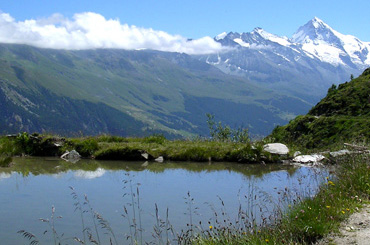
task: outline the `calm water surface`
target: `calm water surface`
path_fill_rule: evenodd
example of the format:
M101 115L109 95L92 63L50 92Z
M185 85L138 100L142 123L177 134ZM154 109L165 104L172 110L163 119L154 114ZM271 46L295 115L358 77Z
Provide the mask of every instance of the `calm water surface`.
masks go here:
M156 240L152 237L153 227L156 223L155 212L155 205L158 206L160 218L165 220L167 207L170 221L176 232L180 232L190 223L189 206L186 199L188 192L193 200L191 216L193 223L215 221L213 209L220 213L223 209L222 202L229 218L235 221L240 204L247 211L254 211L254 217L265 216L272 212L277 205L286 205L281 195L286 190L303 195L313 195L319 183L323 180L326 173L325 169L271 165L251 165L231 163L203 163L181 162L152 163L82 160L75 165L55 158L16 158L14 167L7 169L0 169L0 232L1 244L30 244L16 231L23 230L31 232L44 244L55 243L49 224L38 219L43 218L50 220L53 205L55 209L55 217L63 216L55 219L55 229L65 244L75 244L73 237L83 239L81 214L74 204L79 199L73 199L71 187L75 190L82 205L84 201L84 194L86 194L93 209L108 221L120 245L131 242L125 238L130 233L128 219L123 217L124 212L123 207L127 207L132 222L133 213L132 204L137 207L137 197L133 202L131 198L131 186L134 193L139 189L139 197L141 218L139 220L137 208L135 213L137 222L141 221L143 229L143 239L150 242ZM83 213L84 226L94 229L90 213ZM106 230L98 229L102 244L109 244L108 237L103 234ZM89 210L85 204L82 209ZM288 197L291 201L294 197Z

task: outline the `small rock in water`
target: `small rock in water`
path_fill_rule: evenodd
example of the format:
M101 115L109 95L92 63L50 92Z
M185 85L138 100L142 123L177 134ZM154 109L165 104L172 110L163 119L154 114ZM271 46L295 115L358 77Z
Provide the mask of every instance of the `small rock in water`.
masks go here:
M289 150L287 146L281 143L271 143L263 146L264 151L266 151L272 154L285 155L289 153Z
M147 152L143 152L142 154L141 152L141 156L146 160L149 160L150 161L154 159L154 157L148 153Z
M157 162L163 162L164 160L163 156L161 156L157 158L154 160Z

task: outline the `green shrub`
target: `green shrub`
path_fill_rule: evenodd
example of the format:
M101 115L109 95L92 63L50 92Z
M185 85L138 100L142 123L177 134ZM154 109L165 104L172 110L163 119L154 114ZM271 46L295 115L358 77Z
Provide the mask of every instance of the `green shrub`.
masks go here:
M249 133L248 129L246 128L239 127L238 129L233 129L229 126L228 125L224 125L223 126L221 122L216 123L214 115L210 114L206 114L207 118L207 122L210 133L211 139L215 141L226 142L232 142L245 143L250 142Z

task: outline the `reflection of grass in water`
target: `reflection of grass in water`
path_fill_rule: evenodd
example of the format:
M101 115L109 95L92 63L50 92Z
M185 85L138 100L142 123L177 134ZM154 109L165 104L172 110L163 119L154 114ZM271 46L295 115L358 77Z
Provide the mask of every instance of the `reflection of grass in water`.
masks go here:
M277 171L284 170L288 171L291 175L295 173L297 169L291 166L283 166L280 164L269 164L265 165L257 164L242 164L226 162L214 162L210 163L190 162L167 162L163 163L151 162L144 164L140 162L110 161L100 161L87 159L83 159L74 164L65 161L58 158L32 157L15 157L11 160L14 164L9 168L0 170L5 172L14 171L26 176L30 174L36 175L45 174L56 174L66 172L71 170L95 171L100 168L107 170L117 170L132 171L136 172L145 170L157 173L163 172L169 169L182 169L193 172L216 171L222 171L227 170L242 174L247 177L251 176L260 178L273 171Z
M223 199L219 197L219 209L214 204L208 203L213 215L207 220L196 221L199 217L200 211L189 191L185 197L186 211L186 217L188 217L187 228L179 233L176 233L170 222L169 211L167 207L165 219L160 218L158 205L155 204L154 226L151 232L154 239L153 243L158 244L165 244L174 243L187 244L191 243L196 244L212 244L219 243L226 244L235 242L263 242L267 239L274 241L284 235L278 233L274 234L275 230L280 228L284 221L286 216L284 205L302 203L308 195L312 195L311 191L300 194L294 192L305 190L304 182L299 182L299 187L295 190L291 189L275 190L279 196L279 201L274 200L271 196L261 190L252 182L245 191L240 190L238 196L239 204L237 213L235 218L231 217ZM49 227L50 232L45 234L54 234L54 241L62 244L72 240L82 243L101 244L109 243L114 244L118 244L115 233L107 220L105 219L91 207L86 195L82 203L77 193L72 187L71 189L76 209L81 214L81 221L82 237L62 238L55 230L53 221ZM124 200L122 216L126 221L130 232L124 237L132 244L144 244L143 234L145 231L142 225L142 213L139 183L134 183L130 174L126 174L123 184ZM18 232L25 237L30 239L30 242L38 241L36 237L31 233L23 230ZM50 220L54 220L54 214L55 210L54 208ZM104 231L104 237L99 235L100 230ZM273 208L268 208L269 204L275 204ZM289 208L288 215L292 212L293 208ZM285 223L284 229L288 228ZM273 233L275 237L270 237Z
M17 148L14 142L10 140L6 137L0 137L0 168L5 168L10 167L12 161L12 157L15 153L17 150Z

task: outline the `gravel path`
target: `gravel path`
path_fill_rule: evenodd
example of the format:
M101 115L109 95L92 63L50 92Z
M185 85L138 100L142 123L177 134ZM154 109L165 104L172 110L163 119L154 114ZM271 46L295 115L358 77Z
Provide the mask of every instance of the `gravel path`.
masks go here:
M366 205L358 212L352 214L346 222L342 223L338 233L330 235L324 239L320 240L316 245L331 244L344 245L351 244L366 245L370 244L370 205Z

